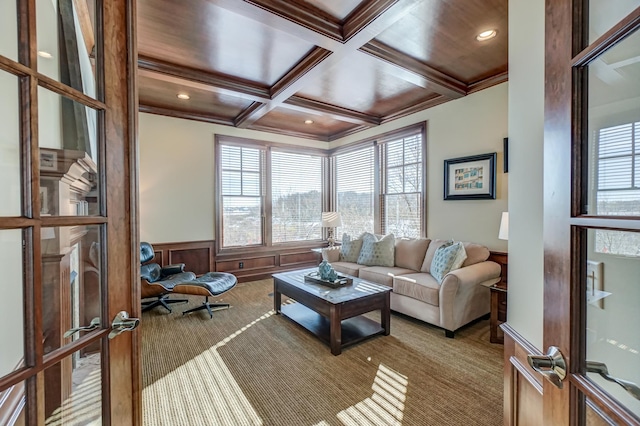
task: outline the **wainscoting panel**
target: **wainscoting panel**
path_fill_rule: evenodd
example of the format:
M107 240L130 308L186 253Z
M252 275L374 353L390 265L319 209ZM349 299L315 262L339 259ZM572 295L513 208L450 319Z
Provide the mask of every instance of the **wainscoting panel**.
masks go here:
M208 241L181 242L177 243L151 243L154 249L155 257L154 261L162 266L170 264L181 263L185 263L185 270L193 272L197 274L203 274L207 272L214 271L214 240Z
M204 248L172 249L168 250L169 258L168 263L171 264L183 263L186 265L195 265L194 268L190 268L190 270L197 274L203 274L211 271L211 261L213 252L211 247L202 247Z
M280 255L280 266L286 267L302 265L307 265L310 263L317 263L318 258L318 254L307 250L299 252L292 253L288 253Z
M312 251L310 247L295 247L297 248L274 249L261 248L259 252L254 251L218 253L216 257L216 271L220 271L232 273L242 282L270 278L272 274L297 269L310 268L318 265L320 258L320 254Z
M504 332L504 426L538 426L541 418L543 407L543 393L542 378L540 374L535 372L527 363L527 354L543 355L540 351L519 335L515 330L506 323L501 326Z
M216 261L216 270L222 272L229 272L234 273L261 269L268 268L272 268L277 266L277 262L276 255L266 255L268 256L256 257L242 257L226 261Z

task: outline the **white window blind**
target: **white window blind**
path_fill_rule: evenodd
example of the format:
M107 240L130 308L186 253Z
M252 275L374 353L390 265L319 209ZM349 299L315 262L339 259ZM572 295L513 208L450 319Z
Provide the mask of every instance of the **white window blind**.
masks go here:
M337 210L341 215L343 225L336 234L337 240L341 239L342 233L356 236L366 231L373 232L375 228L374 219L374 193L375 189L374 180L374 147L370 146L353 151L336 155L336 188Z
M596 214L600 215L623 216L640 216L640 122L635 122L604 128L597 131L596 202ZM640 235L627 232L596 230L596 252L630 256L639 256Z
M604 215L640 216L640 122L599 129L598 134L597 190L597 214Z
M392 233L397 237L420 237L422 227L422 188L423 152L422 133L417 131L412 134L400 136L384 141L379 145L379 149L382 169L381 178L381 218L382 230L384 234Z
M318 239L322 237L321 219L322 209L322 157L271 150L271 156L272 242L277 243Z
M226 145L221 145L220 153L222 204L222 247L258 245L263 243L262 220L263 204L262 176L264 152L260 149Z

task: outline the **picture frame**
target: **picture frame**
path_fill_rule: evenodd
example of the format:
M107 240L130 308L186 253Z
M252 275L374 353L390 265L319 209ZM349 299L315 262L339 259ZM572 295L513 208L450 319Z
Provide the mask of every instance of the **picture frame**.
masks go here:
M497 153L492 153L449 159L444 160L444 200L463 200L496 199L496 159Z

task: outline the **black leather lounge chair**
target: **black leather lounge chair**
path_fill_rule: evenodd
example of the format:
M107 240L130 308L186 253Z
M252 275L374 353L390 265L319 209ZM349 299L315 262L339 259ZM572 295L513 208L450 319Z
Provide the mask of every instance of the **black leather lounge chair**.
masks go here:
M217 296L236 286L237 280L234 275L222 272L209 272L197 278L193 272L184 272L184 264L169 265L161 268L157 263L149 263L154 257L154 252L151 244L144 242L141 245L141 258L142 298L156 297L154 301L142 301L143 312L158 306L162 306L171 312L169 304L189 302L187 299L167 299L170 293L197 295L205 296L205 300L201 306L184 311L182 315L196 311L206 309L211 319L213 317L212 308L229 307L229 303L209 303L209 296Z
M162 306L170 312L172 311L169 305L177 303L187 303L188 299L169 299L168 297L176 284L191 281L197 278L193 272L184 272L184 264L169 265L162 267L156 263L147 263L152 261L155 256L153 248L150 243L142 242L140 246L141 276L141 281L142 311L145 312L158 306Z

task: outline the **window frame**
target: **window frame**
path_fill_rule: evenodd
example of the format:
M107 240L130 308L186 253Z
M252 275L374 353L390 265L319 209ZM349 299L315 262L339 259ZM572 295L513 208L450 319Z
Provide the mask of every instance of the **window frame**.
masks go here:
M214 138L214 148L215 156L214 160L215 174L214 220L216 254L225 254L274 251L274 249L313 248L318 247L327 238L323 229L322 239L312 240L273 243L271 226L272 222L271 159L271 153L274 149L280 152L288 152L296 154L304 154L322 157L322 207L323 211L328 208L329 191L327 189L327 181L326 176L329 169L329 152L323 149L231 136L217 133ZM222 159L221 154L222 146L232 146L264 150L264 169L261 176L262 182L262 243L248 246L233 246L223 247L224 232L222 220L223 215L222 208Z
M420 224L419 237L426 238L427 224L428 189L427 182L427 122L425 121L351 143L331 150L331 157L335 159L338 155L344 154L374 146L374 232L378 234L384 234L383 218L383 192L386 170L383 171L383 166L380 151L384 144L417 135L421 135L421 147L422 151L421 166L421 187L419 204L420 208ZM337 192L334 187L331 196L331 206L337 206ZM337 178L336 166L332 172L331 179L335 182Z

